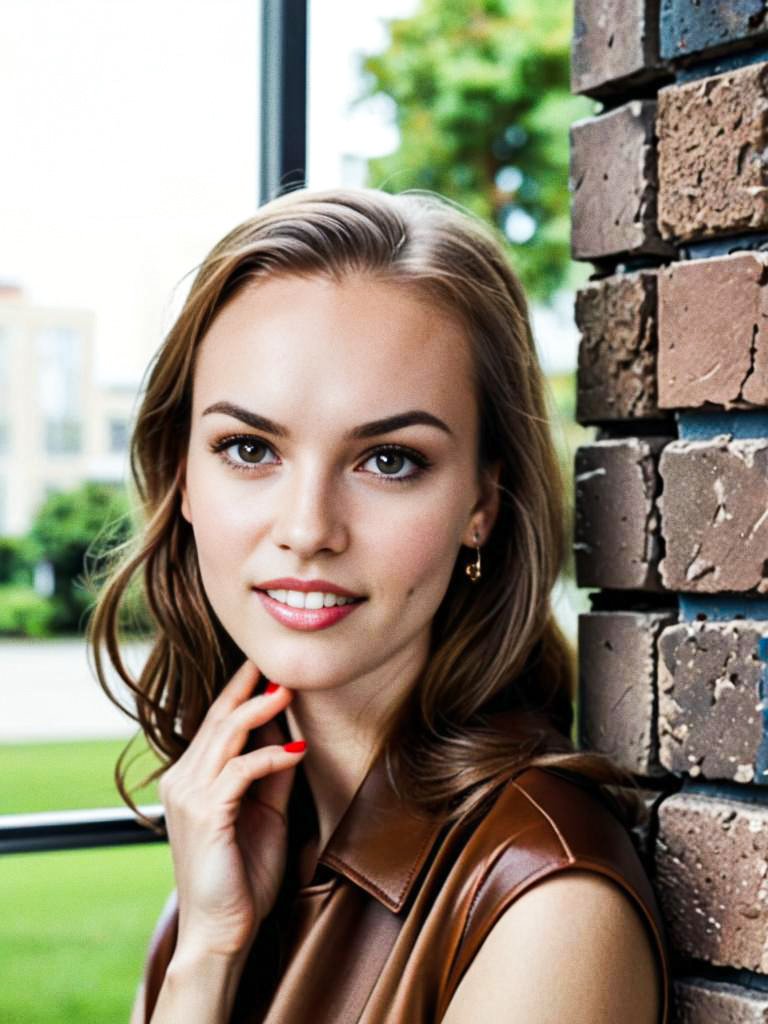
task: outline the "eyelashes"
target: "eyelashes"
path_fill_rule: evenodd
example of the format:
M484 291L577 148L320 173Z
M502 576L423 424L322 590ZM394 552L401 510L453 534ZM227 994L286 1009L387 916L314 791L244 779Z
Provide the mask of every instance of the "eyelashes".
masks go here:
M389 483L410 483L422 476L433 464L425 455L409 447L392 443L378 446L367 453L362 462L366 462L379 455L386 454L402 457L413 463L416 468L406 476L395 476L384 473L373 473L372 475ZM210 451L220 457L224 463L237 471L250 472L264 466L277 464L261 462L249 464L235 461L226 453L231 447L248 446L274 451L269 443L254 435L232 435L222 438L210 445Z

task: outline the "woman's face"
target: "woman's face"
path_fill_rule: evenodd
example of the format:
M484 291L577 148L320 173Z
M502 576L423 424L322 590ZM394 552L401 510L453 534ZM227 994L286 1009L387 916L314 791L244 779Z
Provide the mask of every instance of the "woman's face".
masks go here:
M182 489L182 514L192 525L203 584L213 609L233 640L267 677L298 690L331 688L366 679L371 691L406 672L413 678L428 657L431 621L445 593L461 544L472 545L475 527L484 543L496 514L496 492L489 478L477 480L478 415L470 381L470 350L462 328L453 318L403 286L352 276L339 285L321 277L284 276L246 287L219 313L200 345L195 371L191 429ZM286 577L337 585L365 599L349 612L299 611L261 593L264 583ZM425 422L364 428L369 423L418 412ZM463 549L465 561L473 560L474 550ZM329 626L314 620L338 618Z

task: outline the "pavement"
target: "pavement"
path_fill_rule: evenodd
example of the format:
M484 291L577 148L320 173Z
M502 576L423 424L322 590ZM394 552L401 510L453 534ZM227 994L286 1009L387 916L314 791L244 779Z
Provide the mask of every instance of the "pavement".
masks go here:
M0 640L0 743L35 741L119 738L128 738L139 728L108 699L88 662L87 649L82 638L44 640ZM124 656L129 671L134 674L146 658L147 645L126 645ZM116 683L122 701L132 706L130 694L112 669L108 678Z

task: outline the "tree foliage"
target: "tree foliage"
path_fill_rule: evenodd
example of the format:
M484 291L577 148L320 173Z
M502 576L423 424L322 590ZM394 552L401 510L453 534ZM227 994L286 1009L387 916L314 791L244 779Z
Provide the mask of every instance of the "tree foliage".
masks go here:
M133 530L129 500L124 488L96 482L86 482L75 489L50 493L38 510L28 536L36 548L38 558L51 563L54 573L54 591L51 597L53 612L51 627L55 632L74 631L82 628L84 614L92 604L94 595L90 591L87 579L100 569L104 553L127 540Z
M394 153L368 161L368 184L391 191L419 188L440 192L499 227L512 251L510 256L528 294L544 302L560 287L579 283L585 272L569 259L568 126L576 119L591 113L591 101L570 95L569 47L572 27L571 0L424 0L413 17L389 21L391 40L385 52L363 59L368 81L362 100L381 93L394 100L401 144Z

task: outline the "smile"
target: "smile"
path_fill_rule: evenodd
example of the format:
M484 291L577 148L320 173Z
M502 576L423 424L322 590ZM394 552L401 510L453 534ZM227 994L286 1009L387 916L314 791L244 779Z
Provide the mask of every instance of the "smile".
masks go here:
M305 592L294 590L270 589L265 592L279 603L296 608L319 609L325 607L339 606L352 603L360 599L348 598L333 593L313 592Z
M315 630L330 627L353 613L367 599L357 599L341 598L337 595L323 594L316 592L305 593L294 591L268 591L255 590L265 609L280 623L290 628L300 630ZM297 601L301 598L301 603L291 604L288 599L294 595ZM324 600L329 598L329 604L325 607ZM317 603L317 598L322 598L324 603ZM285 600L279 600L281 594ZM306 597L307 605L303 604ZM317 607L311 607L314 602Z

